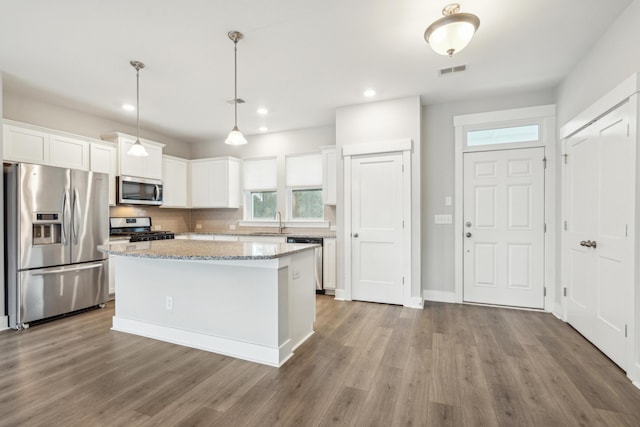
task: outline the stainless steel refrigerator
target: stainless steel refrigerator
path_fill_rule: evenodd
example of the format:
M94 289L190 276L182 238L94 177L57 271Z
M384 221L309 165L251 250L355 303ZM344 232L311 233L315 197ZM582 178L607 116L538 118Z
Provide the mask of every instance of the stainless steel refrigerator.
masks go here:
M21 163L4 166L5 189L5 242L7 297L7 305L10 328L23 329L31 322L103 304L108 300L108 257L96 249L98 245L107 244L109 239L108 174Z

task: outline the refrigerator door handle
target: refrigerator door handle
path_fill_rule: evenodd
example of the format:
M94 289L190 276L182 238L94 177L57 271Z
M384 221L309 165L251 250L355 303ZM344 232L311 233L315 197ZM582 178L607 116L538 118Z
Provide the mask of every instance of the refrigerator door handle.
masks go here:
M66 273L92 269L100 268L104 265L100 263L101 264L96 264L78 267L72 268L64 268L52 270L39 271L35 271L30 274L33 276L41 276L53 274Z
M65 216L68 195L67 191L63 191L62 204L62 236L62 242L63 246L66 245L67 241L66 218L66 214Z
M74 193L73 207L74 211L72 216L73 220L72 228L73 236L73 242L76 246L78 243L78 239L80 219L80 212L78 198L79 200L79 195L77 190L75 190Z

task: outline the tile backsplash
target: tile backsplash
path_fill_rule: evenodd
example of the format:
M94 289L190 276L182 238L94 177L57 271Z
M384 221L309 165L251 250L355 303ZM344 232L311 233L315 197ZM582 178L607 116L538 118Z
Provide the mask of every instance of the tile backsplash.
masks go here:
M237 231L247 230L256 231L272 231L272 229L262 229L251 227L239 227L237 222L243 220L243 209L183 209L163 208L151 206L116 206L110 208L110 217L143 217L148 216L152 218L152 224L154 231L158 225L162 231L171 231L175 233L230 231L229 225L235 225ZM336 211L335 206L325 206L324 214L326 220L332 225L336 225ZM195 229L198 223L202 228Z

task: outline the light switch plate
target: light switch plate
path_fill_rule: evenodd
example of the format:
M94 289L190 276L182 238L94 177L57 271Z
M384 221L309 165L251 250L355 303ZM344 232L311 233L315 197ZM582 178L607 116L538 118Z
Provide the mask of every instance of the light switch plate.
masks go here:
M435 224L452 224L452 215L450 214L437 214L434 216L435 222Z
M452 197L450 196L446 196L445 199L445 206L451 206L452 204Z

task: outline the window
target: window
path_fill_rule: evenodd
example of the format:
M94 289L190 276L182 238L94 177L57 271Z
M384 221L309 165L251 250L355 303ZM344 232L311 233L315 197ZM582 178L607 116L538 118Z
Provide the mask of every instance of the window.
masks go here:
M270 158L250 159L243 160L243 178L245 197L245 219L251 221L273 220L277 210L277 162L275 156Z
M470 147L486 145L491 145L513 143L540 141L540 125L536 124L535 125L517 126L511 127L499 128L471 131L467 132L467 146Z
M322 197L322 155L318 153L287 156L286 161L286 184L288 195L288 207L287 205L288 219L296 221L324 220L324 207Z
M322 220L324 216L324 207L322 199L322 191L321 187L316 189L291 189L291 220Z
M266 191L264 192L251 192L250 195L251 204L250 211L250 219L255 220L270 220L274 219L277 209L277 191Z

